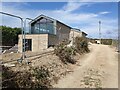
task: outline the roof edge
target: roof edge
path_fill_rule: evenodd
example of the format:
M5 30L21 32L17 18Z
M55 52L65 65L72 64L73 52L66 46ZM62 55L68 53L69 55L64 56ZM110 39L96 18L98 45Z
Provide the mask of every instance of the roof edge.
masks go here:
M71 30L83 33L87 36L88 34L84 32L79 29L75 28L72 28Z
M29 22L29 24L32 24L33 23L42 17L48 18L49 19L53 21L58 21L54 19L45 15L42 14L36 17L36 18Z

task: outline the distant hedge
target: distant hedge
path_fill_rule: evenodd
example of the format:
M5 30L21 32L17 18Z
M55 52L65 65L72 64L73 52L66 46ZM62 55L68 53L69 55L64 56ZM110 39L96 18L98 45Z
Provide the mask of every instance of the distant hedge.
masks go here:
M13 28L5 26L0 26L0 32L2 32L2 45L7 46L12 46L18 43L18 34L21 34L21 28Z
M102 44L107 45L112 45L112 39L101 39Z
M112 39L101 39L101 43L105 45L112 45L113 41ZM90 37L89 41L92 43L98 43L95 41L100 39L91 39Z

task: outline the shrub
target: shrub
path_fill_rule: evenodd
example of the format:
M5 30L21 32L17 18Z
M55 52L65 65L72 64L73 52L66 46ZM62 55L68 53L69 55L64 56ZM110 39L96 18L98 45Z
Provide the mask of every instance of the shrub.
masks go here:
M112 41L112 46L117 47L119 44L118 40L114 39Z
M101 43L105 45L112 45L112 39L101 39Z
M88 49L88 43L86 38L82 37L76 37L75 40L74 44L75 44L76 51L79 53L83 53L91 51Z
M14 82L13 81L13 80L15 76L17 74L12 71L7 67L2 66L2 88L7 88L18 87L18 85Z
M74 64L76 63L76 60L73 59L73 57L76 53L77 52L81 54L82 53L89 52L90 50L88 48L88 43L86 38L80 37L76 37L75 39L74 46L76 47L70 46L72 47L67 47L67 45L69 41L64 41L55 47L54 52L60 59L63 63L67 64L67 62Z
M46 70L42 67L40 68L36 68L34 69L32 68L33 73L27 71L21 72L18 71L18 72L13 71L6 67L2 66L3 71L2 72L2 88L47 88L52 87L50 84L50 82L46 75L49 73L48 70L46 74ZM42 70L42 74L41 72Z
M32 77L33 75L29 72L25 72L27 71L23 72L16 72L16 75L11 82L15 82L15 85L12 87L21 88L35 88L35 87L37 83L32 81Z
M72 47L67 47L68 42L67 44L66 41L63 41L63 42L56 46L54 50L54 52L60 59L63 63L67 64L67 62L70 63L74 64L77 62L73 59L73 55L75 55L75 49Z
M39 87L44 88L51 88L52 87L50 83L49 76L50 78L50 72L47 70L49 69L44 66L42 66L40 67L34 68L33 71L33 75L38 83L39 83Z

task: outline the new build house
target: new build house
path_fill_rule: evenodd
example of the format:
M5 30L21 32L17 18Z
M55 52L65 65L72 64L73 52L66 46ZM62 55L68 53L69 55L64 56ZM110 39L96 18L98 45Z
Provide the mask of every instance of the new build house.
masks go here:
M26 50L35 52L39 52L42 49L46 49L51 46L53 46L60 43L61 42L66 39L66 40L70 40L71 35L71 31L73 31L73 29L69 26L55 19L48 17L44 15L41 15L39 16L29 23L30 27L30 29L29 34L26 34L25 37L26 46ZM19 35L18 49L20 53L21 51L22 53L22 35Z

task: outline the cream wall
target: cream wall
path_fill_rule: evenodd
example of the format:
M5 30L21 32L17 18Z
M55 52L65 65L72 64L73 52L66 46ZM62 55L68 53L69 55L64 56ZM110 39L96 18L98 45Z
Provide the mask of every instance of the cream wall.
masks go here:
M27 39L32 39L32 51L34 52L38 52L42 49L47 49L48 47L48 34L29 34L28 36L28 34L24 37ZM22 52L22 35L19 35L18 48L19 52Z
M82 32L76 31L75 30L71 30L70 33L70 39L71 41L74 36L74 38L78 36L78 37L82 37Z
M75 29L71 29L69 39L73 45L73 39L74 41L75 37L86 37L86 36L83 32L74 30Z

